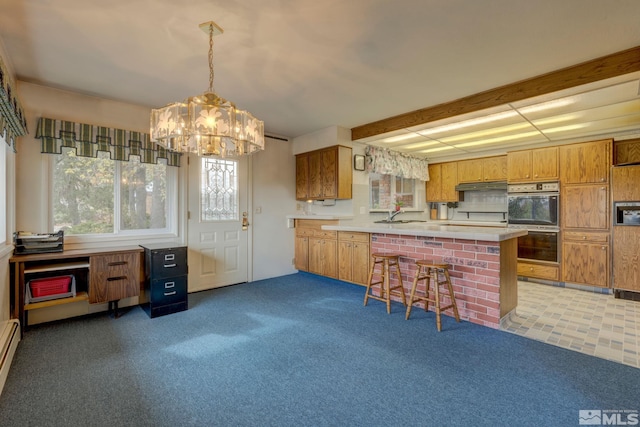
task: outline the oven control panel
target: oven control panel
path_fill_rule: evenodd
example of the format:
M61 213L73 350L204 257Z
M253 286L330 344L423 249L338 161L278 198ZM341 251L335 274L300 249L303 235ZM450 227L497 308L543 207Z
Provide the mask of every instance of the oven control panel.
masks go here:
M508 193L524 193L547 192L559 192L559 182L546 182L544 183L534 183L516 184L512 184L508 185Z

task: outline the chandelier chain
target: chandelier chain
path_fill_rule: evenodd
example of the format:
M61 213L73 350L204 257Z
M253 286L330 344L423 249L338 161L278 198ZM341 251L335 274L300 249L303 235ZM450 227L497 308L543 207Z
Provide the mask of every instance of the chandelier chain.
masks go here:
M213 61L213 26L211 23L209 26L209 49L208 53L209 69L209 92L214 92L213 87L214 76Z

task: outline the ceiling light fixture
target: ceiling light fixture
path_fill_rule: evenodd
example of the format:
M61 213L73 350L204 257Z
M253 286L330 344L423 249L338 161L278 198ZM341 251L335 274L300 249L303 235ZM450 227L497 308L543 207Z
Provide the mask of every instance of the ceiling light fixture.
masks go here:
M153 109L151 113L151 140L172 151L197 153L202 156L235 157L253 153L264 149L264 124L246 111L237 109L235 104L217 96L213 89L214 72L213 67L213 36L224 32L213 20L199 25L201 29L209 35L209 89L200 95L190 97L181 102L176 102L159 109Z

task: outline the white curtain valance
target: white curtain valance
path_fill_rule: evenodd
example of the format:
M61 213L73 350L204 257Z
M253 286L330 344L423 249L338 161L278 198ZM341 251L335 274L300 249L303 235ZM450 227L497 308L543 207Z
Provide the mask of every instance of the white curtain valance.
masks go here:
M429 181L428 165L428 161L425 159L414 157L399 152L372 146L366 146L365 152L367 161L366 172L389 175L393 175L409 179L418 179L424 181Z

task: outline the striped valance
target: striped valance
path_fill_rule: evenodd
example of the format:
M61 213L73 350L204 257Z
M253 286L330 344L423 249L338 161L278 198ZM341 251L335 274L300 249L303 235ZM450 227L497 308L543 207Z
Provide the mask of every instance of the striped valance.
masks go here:
M4 63L0 56L0 135L4 136L7 143L12 146L15 152L15 138L27 134L27 129L26 119L22 108L17 98Z
M170 151L159 145L151 142L149 134L145 133L86 124L40 117L37 128L36 137L42 140L42 153L61 154L63 147L74 148L77 156L90 157L96 157L99 151L109 152L111 160L129 161L130 156L139 156L141 163L158 163L158 159L164 158L169 166L180 166L180 153Z

